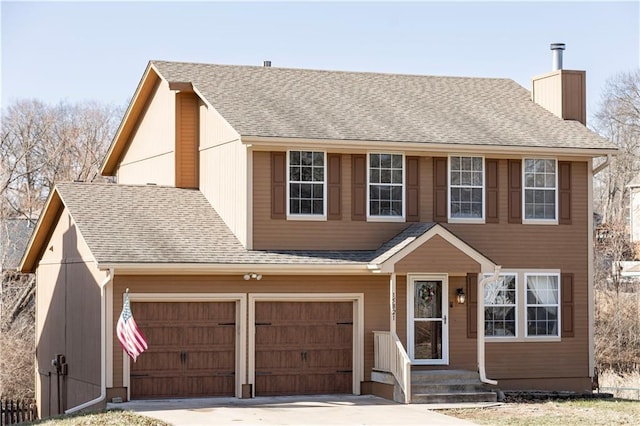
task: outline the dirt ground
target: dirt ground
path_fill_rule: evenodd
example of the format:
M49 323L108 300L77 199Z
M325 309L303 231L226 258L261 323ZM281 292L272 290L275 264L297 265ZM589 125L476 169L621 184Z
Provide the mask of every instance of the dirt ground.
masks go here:
M478 424L491 425L560 425L564 426L573 425L640 425L640 401L613 399L601 400L591 399L589 400L550 401L541 402L508 403L498 406L479 409L464 409L446 410L440 411L444 414L471 421Z

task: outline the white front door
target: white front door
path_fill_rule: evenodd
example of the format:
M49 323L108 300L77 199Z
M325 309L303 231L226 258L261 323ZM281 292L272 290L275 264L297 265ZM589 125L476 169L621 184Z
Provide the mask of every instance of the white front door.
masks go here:
M413 364L422 365L439 365L448 364L448 280L446 275L408 275L408 337L409 355Z

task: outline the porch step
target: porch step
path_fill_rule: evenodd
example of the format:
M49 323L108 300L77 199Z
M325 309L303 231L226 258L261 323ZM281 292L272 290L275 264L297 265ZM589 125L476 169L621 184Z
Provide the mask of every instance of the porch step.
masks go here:
M497 397L496 393L490 391L485 384L481 382L477 372L462 370L414 370L411 374L411 403L447 403L470 402L497 402Z

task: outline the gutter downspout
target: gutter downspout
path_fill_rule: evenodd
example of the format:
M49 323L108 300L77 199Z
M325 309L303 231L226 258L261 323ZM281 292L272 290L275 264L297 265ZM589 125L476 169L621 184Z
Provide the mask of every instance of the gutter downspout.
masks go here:
M597 175L597 174L609 165L612 159L612 155L610 154L608 154L606 160L595 168L594 170L593 168L593 176Z
M499 382L495 380L489 379L486 377L485 364L485 346L484 323L484 284L498 280L501 269L499 265L495 267L494 273L492 276L483 278L477 285L477 355L478 369L481 382L488 384L495 385Z
M107 276L100 285L101 297L101 386L101 392L99 397L79 405L66 410L65 414L74 413L104 401L106 397L106 302L105 287L113 280L114 274L114 269L112 268L107 271Z

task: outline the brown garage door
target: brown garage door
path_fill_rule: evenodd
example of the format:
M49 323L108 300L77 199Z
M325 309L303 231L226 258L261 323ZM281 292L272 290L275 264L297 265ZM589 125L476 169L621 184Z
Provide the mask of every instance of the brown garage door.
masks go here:
M221 396L233 396L235 388L235 302L146 302L132 304L132 310L137 323L147 338L149 347L138 359L136 363L131 363L130 379L131 387L131 397L136 399L174 397Z
M255 392L256 396L309 394L352 393L353 302L257 302L256 306L255 363L256 374L255 381Z

